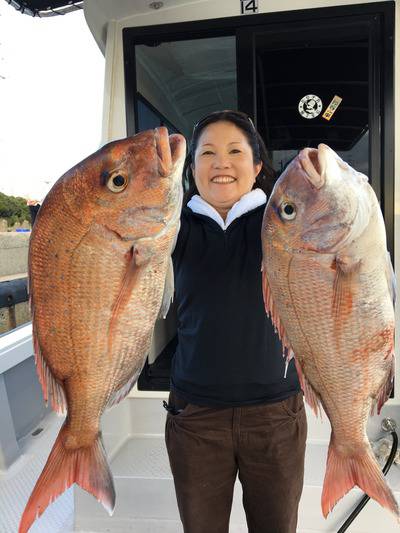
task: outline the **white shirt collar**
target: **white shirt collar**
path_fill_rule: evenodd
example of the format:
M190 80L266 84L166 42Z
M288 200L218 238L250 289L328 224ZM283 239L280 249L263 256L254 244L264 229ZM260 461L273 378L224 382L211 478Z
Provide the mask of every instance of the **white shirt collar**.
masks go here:
M245 194L232 206L228 213L225 222L216 209L198 195L194 195L186 205L195 213L205 215L211 218L217 222L223 230L226 230L229 225L237 218L249 211L266 203L266 194L261 189L257 188Z

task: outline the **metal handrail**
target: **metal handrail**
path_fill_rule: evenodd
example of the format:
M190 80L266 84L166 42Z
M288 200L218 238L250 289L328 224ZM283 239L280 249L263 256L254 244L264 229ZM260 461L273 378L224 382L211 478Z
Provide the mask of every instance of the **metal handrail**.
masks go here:
M4 281L0 283L0 308L4 308L11 307L19 303L26 302L28 299L28 277L8 281Z

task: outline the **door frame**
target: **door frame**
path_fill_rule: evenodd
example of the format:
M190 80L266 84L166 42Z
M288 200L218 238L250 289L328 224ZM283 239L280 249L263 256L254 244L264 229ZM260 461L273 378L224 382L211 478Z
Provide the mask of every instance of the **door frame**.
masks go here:
M237 33L238 53L237 69L238 75L238 108L253 117L257 127L256 39L258 35L274 35L273 44L292 42L298 43L300 39L297 35L307 30L313 31L336 28L341 25L345 34L352 28L360 28L364 26L368 40L369 62L368 98L369 152L369 167L368 178L381 204L387 225L389 248L393 251L393 236L390 232L390 228L394 226L390 221L394 211L390 207L390 201L393 197L394 190L388 187L390 180L382 178L393 174L393 169L384 168L384 144L381 134L381 117L385 117L387 111L389 118L385 123L389 128L388 135L393 137L393 115L389 109L385 109L393 95L390 96L390 82L391 76L386 76L388 72L382 60L383 19L375 12L353 15L322 17L318 16L310 18L301 25L297 19L290 20L286 18L284 22L240 28ZM281 39L276 39L277 34L282 34ZM253 82L249 83L250 78Z
M256 103L255 34L272 28L276 29L290 23L307 24L310 20L314 24L331 19L342 19L344 24L351 19L363 18L370 22L370 39L373 50L370 62L371 89L369 95L369 124L372 135L370 133L369 167L372 172L372 184L380 201L386 227L388 249L394 262L394 94L394 25L395 3L390 1L345 6L340 6L233 17L141 27L123 28L123 43L127 137L137 133L135 126L137 122L137 92L135 52L135 45L152 44L162 42L231 36L236 36L236 54L238 109L255 118ZM142 390L169 390L169 378L162 384L153 384L147 360L139 380Z
M123 28L123 43L127 136L134 135L136 131L137 115L135 57L135 45L162 42L227 36L236 36L238 109L247 113L254 118L256 102L255 85L255 33L282 28L291 23L308 24L326 23L327 19L340 19L345 24L352 21L363 19L370 23L370 38L372 53L370 60L371 91L369 96L370 118L370 159L369 164L372 185L380 202L385 221L388 245L393 261L394 259L394 62L394 32L395 2L389 1L362 4L328 7L212 19L197 21L139 27Z

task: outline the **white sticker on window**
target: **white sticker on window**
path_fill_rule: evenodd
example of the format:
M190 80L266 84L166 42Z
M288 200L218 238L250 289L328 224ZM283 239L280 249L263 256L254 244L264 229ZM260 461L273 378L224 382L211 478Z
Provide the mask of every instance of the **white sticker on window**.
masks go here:
M316 117L321 113L322 109L322 102L320 98L315 95L310 94L303 97L300 101L298 106L298 110L301 116L307 119L312 119Z

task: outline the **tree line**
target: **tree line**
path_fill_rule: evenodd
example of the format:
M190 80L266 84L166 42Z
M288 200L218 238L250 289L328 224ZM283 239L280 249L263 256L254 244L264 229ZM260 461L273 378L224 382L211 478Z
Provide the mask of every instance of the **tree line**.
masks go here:
M26 199L21 197L9 196L5 194L0 192L0 219L6 219L8 226L13 226L16 222L21 223L25 220L30 221L30 214L28 206L26 204Z

